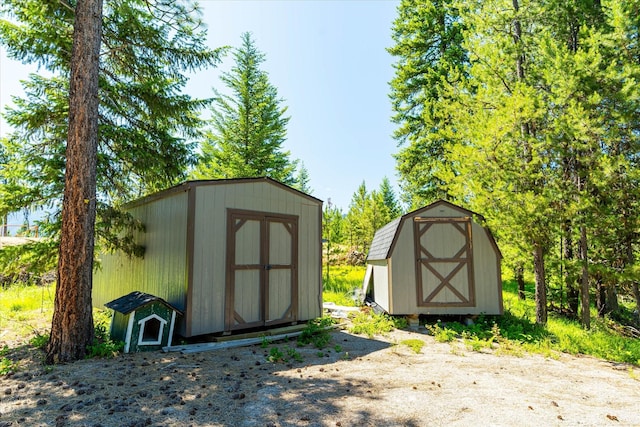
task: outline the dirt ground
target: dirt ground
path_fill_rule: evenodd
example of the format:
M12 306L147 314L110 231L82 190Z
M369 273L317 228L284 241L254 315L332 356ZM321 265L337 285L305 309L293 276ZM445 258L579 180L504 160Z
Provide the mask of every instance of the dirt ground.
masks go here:
M640 369L590 358L561 355L554 359L535 355L517 356L469 351L461 342L439 343L423 332L395 331L387 336L369 339L342 331L332 332L332 343L322 352L310 346L298 348L295 341L190 354L153 352L125 355L109 360L86 360L50 368L40 365L38 352L24 347L10 351L6 358L21 358L21 369L13 375L0 377L0 427L17 426L341 426L640 426ZM301 361L269 362L267 357L275 346L285 355L298 351ZM407 339L420 339L426 343L418 355L400 342Z

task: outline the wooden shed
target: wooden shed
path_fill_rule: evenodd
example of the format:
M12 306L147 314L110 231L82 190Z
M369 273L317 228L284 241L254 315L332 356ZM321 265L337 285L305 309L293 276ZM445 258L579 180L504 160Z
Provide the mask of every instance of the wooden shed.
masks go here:
M503 314L501 270L501 253L489 229L483 226L484 217L442 200L432 204L399 217L376 231L367 258L367 269L364 280L363 289L378 305L390 314L407 315L421 314L432 315Z
M172 339L177 315L182 315L180 311L162 299L145 293L136 291L104 304L114 311L110 331L111 338L125 343L124 353L157 350L163 347L171 347Z
M183 312L177 326L178 333L185 337L281 324L290 324L315 318L322 314L321 245L322 201L268 178L249 178L225 180L190 181L146 197L127 205L126 209L144 224L146 230L134 236L145 248L144 258L130 257L120 252L100 255L101 267L94 273L93 304L97 307L136 290L158 296Z

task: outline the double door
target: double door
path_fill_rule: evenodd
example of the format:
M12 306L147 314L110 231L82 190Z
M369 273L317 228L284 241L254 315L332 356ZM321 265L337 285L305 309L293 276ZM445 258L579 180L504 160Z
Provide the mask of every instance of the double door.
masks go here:
M227 238L226 308L225 321L227 331L285 323L297 322L298 283L297 279L298 231L298 217L250 211L229 210L227 221Z

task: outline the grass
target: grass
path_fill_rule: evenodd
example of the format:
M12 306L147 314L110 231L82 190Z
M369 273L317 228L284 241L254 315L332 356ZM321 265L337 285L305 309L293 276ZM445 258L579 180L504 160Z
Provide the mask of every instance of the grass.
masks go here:
M408 340L403 340L399 343L408 347L417 354L418 354L422 351L421 350L425 343L423 340L417 339L406 339Z
M9 287L0 289L0 331L4 332L1 338L8 341L14 341L22 339L28 340L30 336L43 334L50 324L53 313L55 286L40 286L20 284L15 284Z
M350 314L350 317L352 324L349 330L353 333L366 335L370 338L372 338L376 335L386 335L394 329L399 329L406 328L408 325L406 319L399 317L394 317L384 314L377 314L372 310L367 308L361 311Z
M32 347L44 350L49 339L49 332L54 309L55 285L43 286L20 284L15 284L9 287L0 289L0 329L3 333L0 338L9 342L27 344ZM95 357L112 357L119 353L124 347L123 343L110 341L108 330L110 323L110 311L94 310L95 341L88 349L88 358ZM0 375L14 369L17 365L2 355L0 359Z
M366 269L365 267L359 266L331 266L327 277L326 266L323 272L323 298L324 302L332 302L338 305L347 306L356 306L356 302L353 297L355 289L361 289Z
M437 341L448 342L459 340L472 350L477 351L492 348L497 352L519 355L528 352L552 357L558 352L589 355L609 361L629 363L640 367L640 340L626 337L616 331L617 324L611 320L592 316L592 328L585 331L577 321L567 319L550 312L548 322L545 327L536 324L532 285L527 286L527 298L524 302L517 298L517 287L514 282L506 281L503 296L505 312L503 316L479 316L472 325L464 325L458 322L435 323L427 326ZM0 290L0 338L5 342L21 342L39 348L45 345L52 316L55 287L16 284ZM324 282L325 300L341 305L355 305L352 295L355 289L360 289L365 271L363 267L331 266L329 279ZM368 310L354 315L352 332L369 336L384 335L394 328L406 327L404 319L374 314ZM96 311L96 334L99 340L89 353L95 356L107 357L117 353L120 344L111 342L106 338L107 317ZM321 350L329 344L325 334L309 330L308 343ZM0 372L12 370L13 364L0 350ZM311 327L317 330L326 325L318 324ZM286 355L294 359L296 355Z
M512 281L505 281L503 288L504 314L500 316L479 316L472 325L464 325L458 322L437 323L427 326L437 341L446 342L461 340L468 349L475 351L493 349L497 352L520 355L526 352L541 354L548 357L554 357L557 352L588 355L610 361L629 363L640 367L640 340L623 336L617 332L613 321L592 315L592 329L584 330L578 321L567 319L550 312L547 325L542 326L535 323L535 307L533 299L533 284L529 284L526 290L527 299L523 301L518 299L517 284ZM331 267L330 281L325 280L324 300L333 302L340 305L355 305L351 297L354 289L360 289L365 271L363 267L345 267ZM371 337L388 333L394 327L404 327L400 325L393 325L393 317L358 312L352 319L354 324L351 331Z
M503 316L480 316L473 324L468 326L457 322L438 323L427 326L437 341L448 342L459 339L471 350L478 351L489 348L495 348L498 352L518 355L525 352L542 354L546 356L552 356L557 352L588 355L610 361L629 363L640 367L640 340L623 336L616 332L609 320L592 316L592 329L584 330L578 321L565 318L550 312L547 325L542 326L535 323L535 308L533 299L530 297L524 301L518 299L516 283L505 281L503 295L505 312Z

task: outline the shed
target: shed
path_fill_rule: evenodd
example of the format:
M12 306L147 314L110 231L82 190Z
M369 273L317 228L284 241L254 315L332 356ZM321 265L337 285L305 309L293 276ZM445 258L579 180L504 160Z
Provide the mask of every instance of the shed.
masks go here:
M374 299L375 303L390 314L407 315L423 314L434 315L503 314L501 268L501 253L489 229L483 226L484 218L480 215L445 201L441 200L397 218L376 231L367 258L367 268L363 285L364 292Z
M144 351L157 350L164 346L171 347L176 315L182 313L170 304L160 298L144 293L136 291L105 304L110 309L114 310L110 332L111 338L125 343L124 353Z
M184 313L177 325L178 334L186 337L282 324L291 324L316 318L322 314L321 245L322 201L269 178L248 178L224 180L189 181L133 202L124 208L145 225L145 232L135 233L136 242L145 247L144 258L130 257L121 252L100 254L101 267L94 273L93 304L97 307L130 292L139 291L158 296Z

